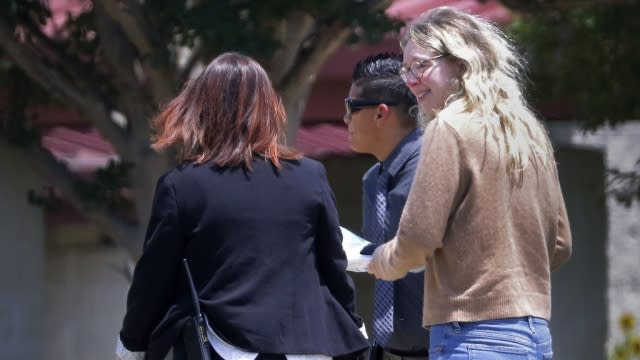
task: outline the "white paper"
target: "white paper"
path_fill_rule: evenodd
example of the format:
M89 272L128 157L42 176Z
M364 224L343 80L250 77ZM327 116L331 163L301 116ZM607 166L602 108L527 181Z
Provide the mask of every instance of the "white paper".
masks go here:
M361 333L364 337L368 339L369 338L368 335L364 321L362 325L359 329Z
M347 255L347 271L358 272L367 272L367 268L371 261L372 255L363 255L359 253L364 247L371 244L371 243L357 235L347 228L340 226L340 231L342 231L342 247ZM425 268L423 265L414 269L409 270L410 273L418 273L423 272Z
M363 255L359 252L366 246L371 245L371 243L347 229L341 226L340 227L343 237L343 248L346 254L348 262L347 267L347 271L356 272L367 272L368 265L372 258L372 255ZM425 271L425 266L422 266L408 271L412 273L419 273Z
M340 228L343 236L343 248L346 254L348 262L347 267L347 271L358 272L367 272L368 265L372 258L372 255L363 255L359 253L363 248L371 243L347 229L341 226Z
M127 349L126 348L121 341L119 336L118 336L116 348L116 360L143 360L145 356L145 352L132 352Z

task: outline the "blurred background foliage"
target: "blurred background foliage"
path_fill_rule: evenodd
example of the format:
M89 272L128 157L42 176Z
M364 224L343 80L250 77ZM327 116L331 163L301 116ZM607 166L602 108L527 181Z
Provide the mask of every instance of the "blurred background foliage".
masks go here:
M640 102L637 97L640 91L640 35L640 3L633 2L609 5L605 4L586 5L573 8L533 13L518 17L509 29L519 44L524 44L530 63L533 86L532 97L538 103L560 98L570 101L576 112L576 118L583 121L586 129L593 129L604 124L614 125L627 120L640 118Z
M258 60L268 72L274 85L281 95L289 119L288 142L293 143L312 86L323 65L338 49L347 44L376 42L389 33L399 30L402 23L388 18L384 12L392 0L277 0L261 1L239 0L158 0L150 1L128 0L5 0L0 2L0 91L6 95L5 105L0 108L0 144L8 144L22 150L23 159L34 169L74 207L100 224L109 235L137 256L144 231L136 219L148 219L155 179L176 161L171 152L157 154L149 150L150 120L164 103L175 95L189 78L212 59L224 51L241 52ZM41 145L42 124L55 125L36 117L47 113L42 106L73 111L82 123L71 125L96 128L117 153L117 160L87 176L78 176L59 164ZM45 189L27 194L31 203L51 205L55 192Z
M578 120L586 131L593 131L604 126L614 126L630 120L640 120L640 10L640 1L532 1L508 0L504 2L516 11L515 20L507 30L521 47L529 62L530 78L529 90L531 99L543 112L545 108L560 107L564 109L560 115L560 120ZM633 169L609 169L607 176L608 190L617 200L627 206L640 199L640 158ZM552 111L544 115L553 118L556 114Z

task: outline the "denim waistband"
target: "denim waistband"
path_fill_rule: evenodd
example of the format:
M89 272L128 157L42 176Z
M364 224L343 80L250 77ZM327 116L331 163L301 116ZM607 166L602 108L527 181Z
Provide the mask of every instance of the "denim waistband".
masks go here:
M431 327L436 326L450 324L454 322L460 323L460 324L481 322L485 323L488 322L503 322L514 321L512 322L526 321L524 322L533 321L531 322L547 325L549 325L549 321L543 318L538 317L534 316L524 316L520 317L516 317L504 318L481 320L473 321L455 321L444 323L435 324L429 325L425 325L425 329L429 330Z
M499 322L500 323L536 323L544 325L549 325L548 320L539 317L531 316L525 316L521 317L503 318L497 319L483 320L468 322L451 322L447 324L457 323L462 324L485 323ZM440 325L445 325L443 324L437 324Z
M540 325L548 327L549 325L548 321L542 318L531 316L525 316L523 317L506 318L498 319L484 320L469 322L452 322L432 325L430 328L431 335L436 337L452 329L459 332L461 328L478 324L484 324L488 325L495 324L503 325L524 326L529 328L535 333L535 325L540 326Z
M430 330L430 352L454 351L451 349L465 348L475 346L484 346L488 344L505 344L500 346L514 347L526 351L546 354L551 351L552 341L547 319L531 316L485 320L470 322L452 322L433 325Z

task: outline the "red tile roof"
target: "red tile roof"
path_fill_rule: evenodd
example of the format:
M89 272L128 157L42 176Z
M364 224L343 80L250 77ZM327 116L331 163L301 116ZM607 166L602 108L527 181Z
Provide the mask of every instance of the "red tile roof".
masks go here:
M111 145L93 128L71 128L59 126L48 129L43 135L42 144L60 161L66 164L72 171L82 174L88 174L99 168L106 166L110 160L118 160L118 156ZM319 158L329 155L347 155L352 153L347 137L346 125L339 123L325 123L308 126L304 126L299 129L294 147L310 157Z
M105 166L112 160L118 160L118 157L110 143L103 139L97 131L93 128L79 128L53 127L45 132L42 138L42 144L46 148L60 161L64 163L73 171L82 174L89 174L97 169Z
M500 24L509 24L512 20L511 15L507 9L496 0L489 0L481 2L476 0L394 0L385 13L390 17L399 19L407 22L414 19L426 10L441 6L448 6L457 8L471 13Z
M294 146L308 156L318 158L328 155L347 155L353 153L349 144L347 130L345 125L340 123L325 123L321 124L303 126L297 130L297 134L296 141Z

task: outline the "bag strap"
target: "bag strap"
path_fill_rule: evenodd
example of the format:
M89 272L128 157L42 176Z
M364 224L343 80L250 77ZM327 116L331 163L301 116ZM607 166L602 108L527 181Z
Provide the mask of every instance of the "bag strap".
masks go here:
M188 263L187 258L183 258L183 263L188 282L189 288L190 288L190 292L194 307L196 317L201 315L201 311L198 297L197 293L192 277Z
M210 360L211 358L209 351L209 342L207 334L207 327L205 319L201 312L198 296L195 287L189 267L186 257L183 262L189 285L195 312L192 319L196 337L194 344L193 337L189 337L190 347L187 351L187 356L190 360L193 356L195 360Z

